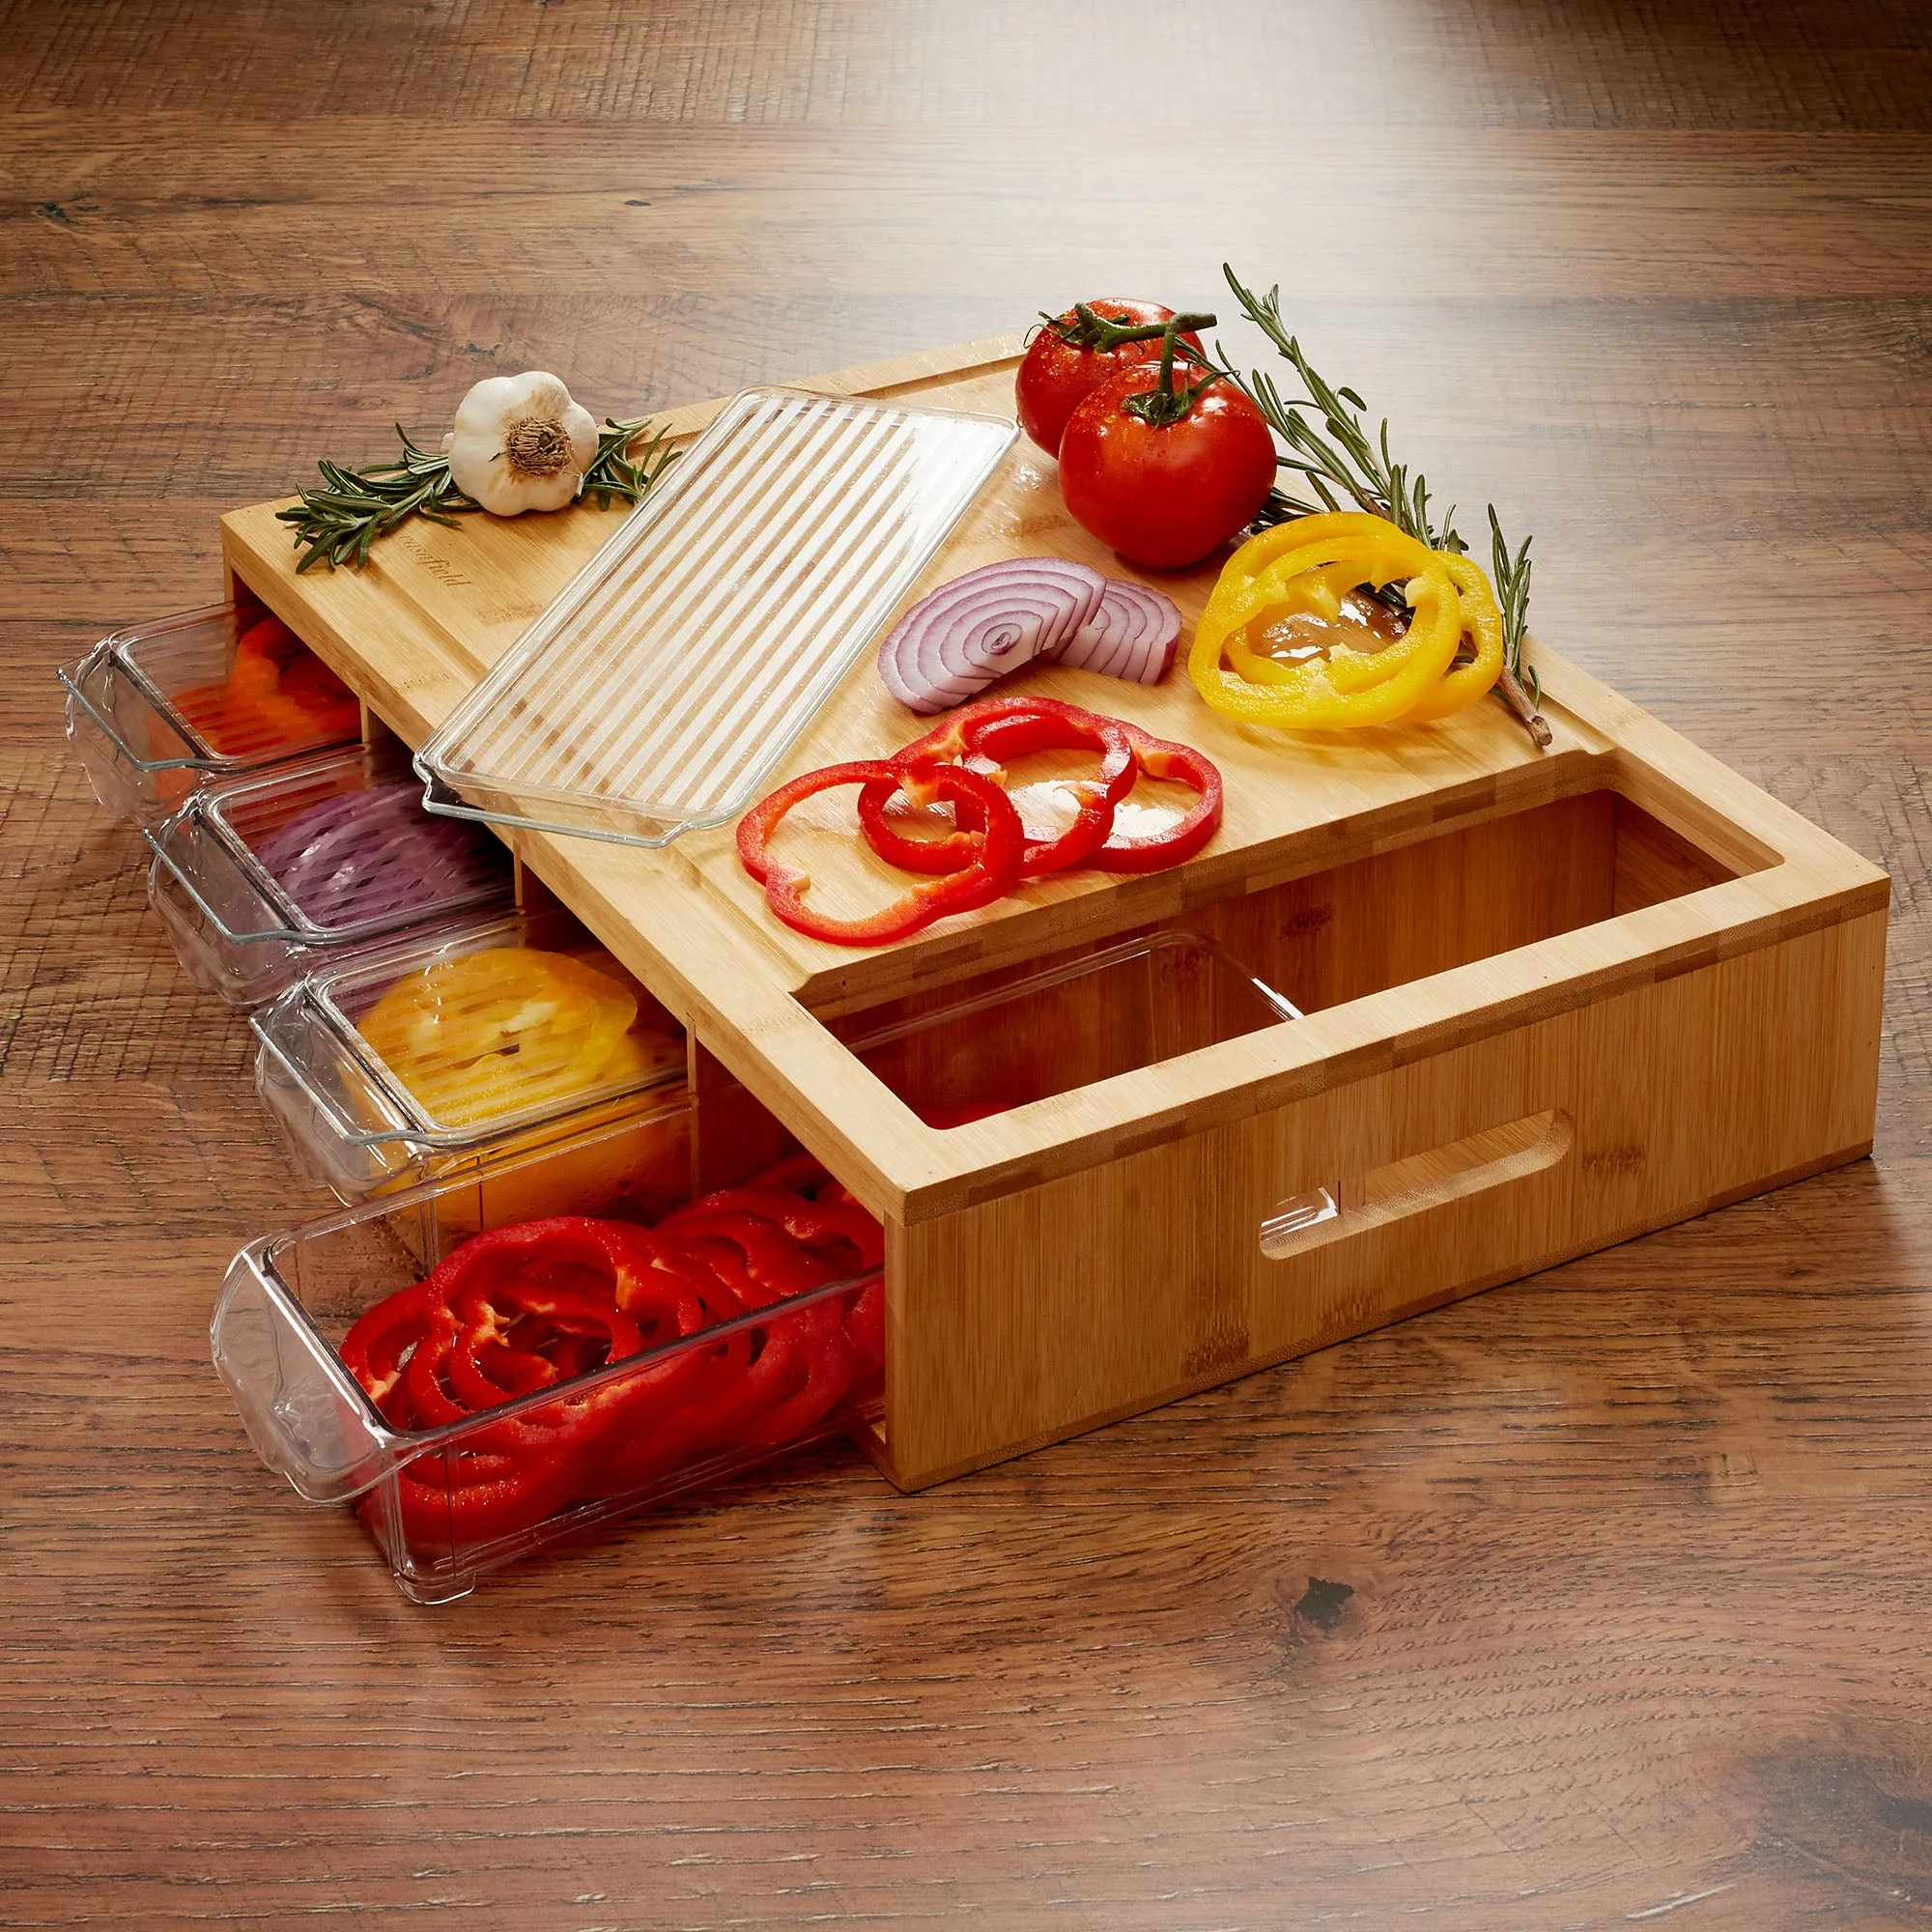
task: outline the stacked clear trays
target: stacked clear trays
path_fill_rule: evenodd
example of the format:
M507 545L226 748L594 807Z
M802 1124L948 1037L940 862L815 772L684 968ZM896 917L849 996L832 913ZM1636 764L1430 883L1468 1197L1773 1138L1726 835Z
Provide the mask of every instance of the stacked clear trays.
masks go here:
M430 1604L464 1595L479 1576L569 1534L857 1426L879 1407L884 1295L877 1224L797 1162L759 1191L690 1202L688 1107L680 1104L585 1141L573 1156L545 1152L501 1161L250 1243L233 1262L212 1323L213 1355L263 1460L313 1503L352 1502L407 1597ZM592 1214L589 1222L531 1229L526 1223L560 1214ZM594 1196L584 1195L582 1158L606 1177ZM464 1244L480 1230L498 1235L497 1243Z
M359 705L352 693L278 620L255 606L223 605L111 634L59 675L67 693L66 729L101 805L143 825L167 814L204 779L245 773L353 742L360 732Z
M737 396L518 643L455 711L417 757L433 810L648 845L738 816L756 799L779 761L915 582L1017 435L1010 419L759 388Z
M258 1091L307 1178L352 1204L486 1158L529 1150L624 1119L636 1120L683 1081L687 1062L681 1030L621 966L564 914L508 915L385 941L310 974L250 1019L259 1039ZM610 1179L609 1162L628 1160L620 1132L574 1155L584 1199L594 1198Z
M162 824L143 829L155 855L149 878L149 898L192 980L236 1006L254 1006L283 991L305 972L402 929L511 903L514 884L508 853L488 830L424 812L420 785L404 761L357 747L252 775L206 781Z

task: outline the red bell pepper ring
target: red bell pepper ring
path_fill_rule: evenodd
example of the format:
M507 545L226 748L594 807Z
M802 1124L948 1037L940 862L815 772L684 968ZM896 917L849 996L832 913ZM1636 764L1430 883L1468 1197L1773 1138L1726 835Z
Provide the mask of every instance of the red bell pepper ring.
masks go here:
M529 1316L566 1336L586 1338L601 1355L596 1367L633 1355L644 1347L641 1330L624 1310L593 1291L517 1279L490 1286L459 1287L447 1302L458 1328L442 1370L451 1393L474 1411L484 1410L517 1395L563 1381L564 1373L536 1348L517 1345L512 1338Z
M921 884L878 912L857 920L838 920L822 915L805 903L810 875L772 858L767 847L781 821L795 805L820 792L849 784L865 785L879 778L898 782L898 768L879 760L856 761L804 774L777 789L740 819L736 840L744 869L765 886L768 904L779 920L799 932L829 943L854 947L891 944L920 930L939 918L973 910L1001 896L1015 882L1026 838L1017 812L1002 791L983 776L960 766L940 766L930 775L933 795L971 814L981 827L977 855L969 864L929 884Z
M597 1473L596 1488L602 1493L618 1493L646 1484L739 1447L751 1423L790 1397L810 1379L799 1327L787 1320L737 1328L705 1352L715 1371L714 1381L698 1396L650 1427L610 1443ZM773 1293L748 1271L741 1249L727 1240L698 1239L681 1245L691 1264L711 1275L708 1300L721 1321L772 1304Z
M458 1247L410 1297L423 1319L398 1386L411 1428L432 1428L462 1421L503 1405L522 1389L544 1386L547 1369L562 1383L568 1370L520 1343L537 1339L523 1325L530 1321L575 1346L588 1335L607 1359L636 1352L644 1340L638 1323L615 1305L615 1285L641 1270L614 1223L566 1216L509 1225L477 1236ZM467 1433L420 1478L436 1494L400 1493L447 1518L462 1503L477 1522L538 1521L570 1496L600 1438L622 1419L621 1379L582 1387L562 1386L554 1399L493 1419ZM581 1287L584 1275L609 1281L609 1289ZM451 1465L466 1472L460 1484L447 1475Z
M763 1186L717 1190L673 1212L660 1224L669 1234L689 1225L693 1218L725 1210L748 1213L776 1225L800 1245L828 1262L839 1262L838 1248L849 1248L857 1261L850 1273L883 1264L883 1229L862 1207L836 1200L810 1201L794 1192Z
M338 1348L337 1355L391 1428L408 1429L413 1424L402 1386L410 1353L427 1334L429 1310L441 1296L427 1278L374 1304L355 1321Z
M422 1453L398 1468L393 1481L403 1535L413 1551L432 1548L473 1549L537 1526L565 1506L580 1490L580 1471L574 1461L540 1461L511 1453L479 1450L465 1444Z
M780 1190L810 1196L829 1179L828 1172L816 1157L802 1150L780 1159L752 1178L749 1185L754 1188Z
M854 1351L854 1381L862 1383L877 1374L884 1363L885 1288L883 1278L871 1282L854 1298L845 1316L844 1333Z
M693 1205L658 1224L661 1234L693 1244L722 1242L736 1250L742 1266L760 1298L745 1302L747 1306L764 1305L838 1279L840 1270L800 1244L770 1219L736 1208L700 1208ZM744 1294L743 1285L727 1277L727 1285ZM716 1272L716 1262L707 1254L706 1259Z
M797 1440L833 1409L853 1383L857 1355L841 1327L842 1313L835 1297L772 1321L771 1331L791 1328L801 1331L793 1338L804 1368L804 1378L789 1395L766 1408L737 1434L737 1442L748 1450L781 1446ZM767 1332L766 1350L776 1347L775 1334Z
M667 1239L655 1231L626 1226L622 1235L642 1259L642 1267L619 1292L620 1307L637 1319L650 1347L668 1347L739 1312L735 1297L720 1293L714 1273L681 1244ZM613 1439L657 1426L682 1405L706 1399L724 1378L729 1349L692 1345L624 1378L613 1388L614 1409Z
M967 863L980 823L963 821L952 834L937 839L913 838L886 816L891 798L900 789L917 804L929 803L929 767L934 760L982 758L996 770L1013 758L1042 749L1090 749L1101 753L1101 762L1093 777L1074 781L1077 804L1074 825L1054 838L1029 841L1023 850L1019 877L1034 877L1084 863L1108 838L1115 807L1135 782L1136 763L1126 727L1121 722L1050 698L1011 696L967 705L890 760L903 773L896 785L875 779L863 789L857 810L866 838L882 858L910 869L947 873Z
M1124 728L1132 744L1138 769L1153 779L1181 782L1197 791L1197 801L1179 821L1147 833L1115 831L1088 862L1098 869L1122 873L1144 873L1167 868L1191 857L1207 844L1222 821L1223 786L1218 769L1202 753L1188 746L1162 740L1130 724Z
M774 1188L803 1194L815 1200L843 1202L856 1207L863 1205L856 1195L830 1175L817 1158L802 1151L781 1159L753 1177L750 1184L758 1188Z

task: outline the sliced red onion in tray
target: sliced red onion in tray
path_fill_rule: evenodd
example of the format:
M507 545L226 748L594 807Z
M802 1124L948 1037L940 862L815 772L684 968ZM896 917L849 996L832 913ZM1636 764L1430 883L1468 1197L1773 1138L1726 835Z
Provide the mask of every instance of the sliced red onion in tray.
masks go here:
M322 926L358 923L419 910L482 890L503 869L495 840L477 836L479 828L428 815L420 805L420 785L407 781L344 792L301 812L255 844L256 856L308 919Z
M972 699L991 682L1069 641L1099 611L1109 581L1086 565L1050 555L1007 559L970 571L934 590L908 611L882 643L878 659L881 677L893 694L916 713L933 714Z
M1136 581L1108 579L1098 609L1055 655L1055 661L1070 668L1085 669L1149 685L1158 683L1172 666L1182 628L1182 614L1170 597Z

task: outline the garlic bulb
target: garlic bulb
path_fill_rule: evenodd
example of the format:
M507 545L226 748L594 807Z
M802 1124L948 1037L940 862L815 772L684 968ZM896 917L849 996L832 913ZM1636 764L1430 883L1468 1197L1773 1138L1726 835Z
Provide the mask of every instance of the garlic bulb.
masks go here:
M599 446L595 418L572 400L563 383L554 375L534 370L515 377L492 377L476 383L464 399L441 447L454 484L489 511L503 516L563 507L574 499Z

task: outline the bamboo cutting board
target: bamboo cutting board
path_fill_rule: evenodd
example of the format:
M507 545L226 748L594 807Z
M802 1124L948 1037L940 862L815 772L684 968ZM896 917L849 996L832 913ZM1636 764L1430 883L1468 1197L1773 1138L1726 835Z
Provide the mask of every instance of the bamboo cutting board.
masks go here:
M886 1223L888 1273L887 1417L872 1452L895 1481L916 1488L1868 1151L1875 1099L1888 885L1883 873L1548 650L1531 645L1555 740L1546 753L1493 701L1438 724L1345 734L1277 734L1235 725L1200 702L1181 668L1152 690L1051 667L1016 680L1197 746L1220 766L1228 789L1224 829L1195 860L1151 878L1064 875L875 952L827 947L779 926L737 863L730 827L692 833L656 851L526 830L509 836L524 871L569 906L689 1028L701 1145L730 1148L753 1119L806 1145ZM919 1012L967 981L1159 928L1216 941L1307 1013L947 1128L931 1126L839 1037L882 1013ZM230 571L311 643L402 739L419 747L616 526L595 510L407 530L380 545L367 571L300 575L272 503L223 520ZM1052 552L1124 573L1065 516L1050 461L1018 444L913 593L998 556ZM810 380L801 387L1009 412L1019 342L1009 337ZM924 727L886 696L868 653L856 664L775 776L895 751ZM833 910L879 903L904 887L859 846L846 795L829 795L786 833ZM1337 1208L1321 1225L1276 1237L1280 1207L1321 1188ZM1219 562L1155 580L1193 619ZM1062 1043L1014 1022L990 1045L1040 1064ZM712 402L663 418L689 439L724 406Z
M1541 753L1498 704L1484 704L1439 726L1336 733L1296 741L1236 724L1207 708L1179 667L1156 689L1049 666L1022 673L1023 684L1197 746L1224 772L1226 819L1209 854L1187 871L1190 892L1270 876L1310 837L1424 805L1433 823L1446 802L1480 794L1501 808L1541 801L1584 784L1588 760L1609 749L1603 736L1558 703L1548 709L1556 743ZM455 529L419 523L378 545L366 571L297 574L287 530L265 504L224 520L231 568L326 655L399 734L417 744L449 709L438 696L449 676L475 678L494 665L616 527L617 517L583 505L557 515L502 520L469 517ZM741 871L728 827L681 837L675 860L701 872L708 892L783 960L787 977L814 1005L885 997L1125 921L1157 918L1177 902L1177 881L1078 871L1034 882L993 906L862 955L789 932L765 913L760 889ZM1190 628L1217 577L1221 554L1187 573L1137 572L1073 523L1061 503L1052 462L1022 439L900 609L962 571L1015 554L1059 554L1112 575L1138 576L1176 599ZM1010 415L1019 339L1001 338L807 382L799 386ZM842 683L774 777L895 751L927 727L883 689L867 654ZM849 796L813 802L784 836L814 876L814 892L837 913L890 898L903 880L849 836ZM686 443L724 405L713 401L658 418Z

